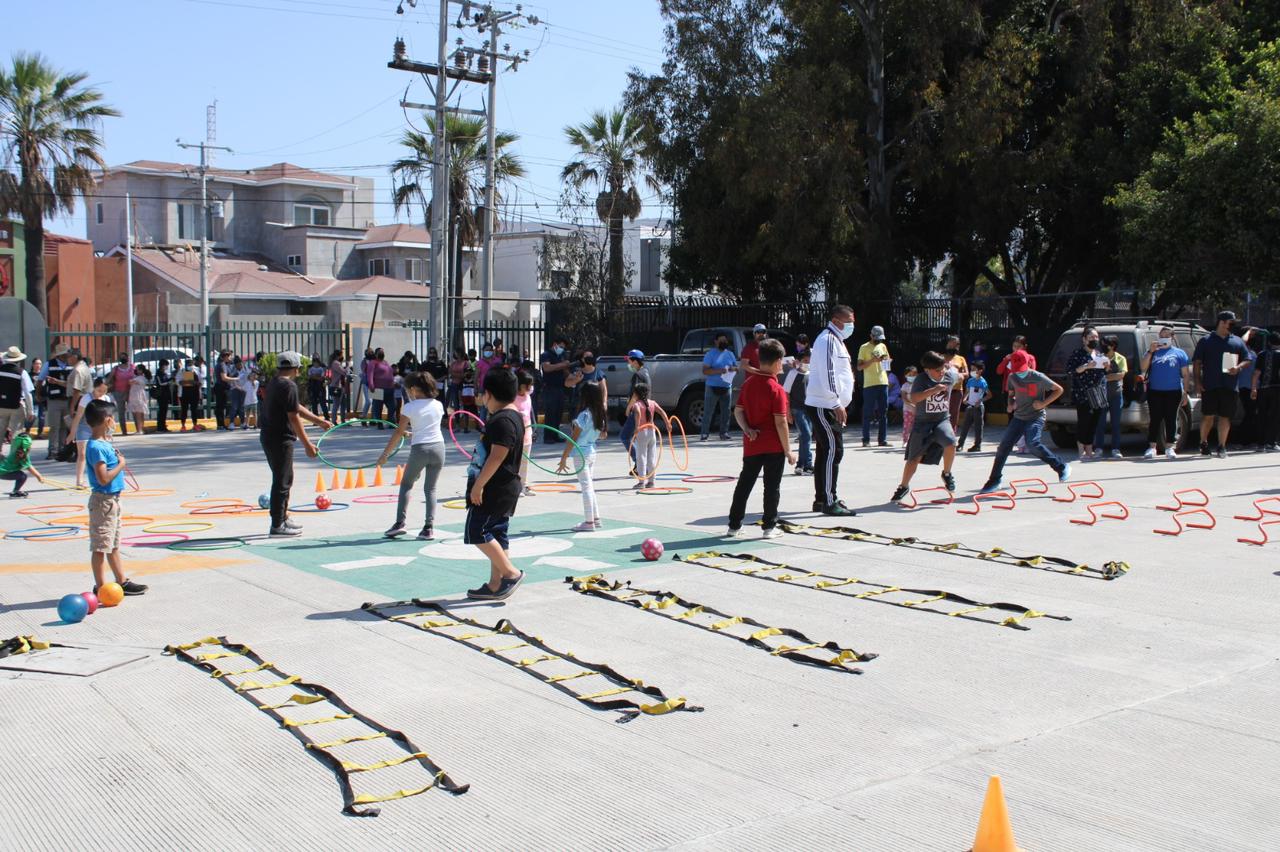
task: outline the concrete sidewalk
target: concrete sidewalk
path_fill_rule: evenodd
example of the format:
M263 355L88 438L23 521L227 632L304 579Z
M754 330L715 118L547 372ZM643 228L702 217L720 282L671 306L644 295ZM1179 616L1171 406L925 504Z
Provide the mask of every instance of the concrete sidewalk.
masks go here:
M813 481L787 474L783 514L797 522L845 525L891 536L1132 566L1127 575L1109 582L901 546L790 534L774 541L721 539L733 482L692 485L691 493L660 497L634 494L620 445L611 438L597 461L603 534L570 532L581 516L578 494L543 494L520 501L513 551L530 580L506 606L467 607L465 615L490 624L503 617L548 643L705 707L705 712L644 716L624 724L481 652L364 612L361 603L421 596L453 598L487 570L457 538L463 512L437 508L438 542L384 541L395 506L353 502L392 488L330 494L350 509L298 516L308 530L301 540L265 542L262 516L193 516L178 504L201 496L256 501L268 478L254 435L209 432L121 440L141 487L175 493L127 500L133 516L213 523L193 536L260 536L239 549L194 553L127 547L128 570L152 590L72 626L58 623L56 599L89 587L86 541L4 541L0 565L0 640L17 634L143 658L85 677L0 668L1 759L15 782L0 803L0 848L256 849L265 847L610 848L961 850L971 845L988 775L1002 775L1019 845L1028 850L1273 850L1279 836L1280 738L1273 729L1280 667L1279 573L1271 548L1238 544L1257 527L1231 518L1276 489L1274 455L1076 464L1075 481L1095 480L1131 517L1073 526L1089 501L1055 503L1064 487L968 517L943 504L910 511L885 505L902 467L897 450L848 450L840 490L859 517L821 520L808 511ZM331 688L353 707L411 738L470 792L456 797L437 790L385 804L376 820L342 816L339 784L326 766L232 689L160 650L212 634L247 644L285 671ZM1031 619L1023 631L714 571L671 559L645 563L638 542L651 535L665 541L667 557L704 550L753 554L805 570L1030 607L1072 620ZM595 572L877 655L859 675L805 666L654 613L571 592L562 577ZM1168 538L1151 532L1171 519L1154 507L1190 486L1206 491L1217 527ZM413 764L352 775L356 793L384 794L426 783ZM710 442L692 445L690 474L737 475L737 445ZM0 504L0 529L32 527L19 508L85 502L73 494L49 491ZM958 459L959 494L970 495L987 478L990 452ZM294 504L310 503L318 465L299 455ZM438 498L462 496L464 469L451 448ZM398 753L377 743L352 744L343 759L370 764ZM1055 478L1039 461L1014 456L1005 476ZM914 485L936 485L938 469L925 467ZM47 471L70 480L65 464Z

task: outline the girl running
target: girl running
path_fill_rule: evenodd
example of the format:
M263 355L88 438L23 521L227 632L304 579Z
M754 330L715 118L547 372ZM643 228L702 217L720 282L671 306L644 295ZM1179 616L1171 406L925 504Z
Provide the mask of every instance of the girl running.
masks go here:
M404 378L404 387L409 399L400 413L397 426L377 462L378 466L384 465L406 432L411 433L411 450L401 481L395 522L383 535L388 538L404 536L408 505L413 487L420 474L425 474L423 488L426 504L425 524L417 538L421 540L432 540L437 481L444 463L445 447L441 426L443 407L436 397L435 379L429 373L413 372Z
M668 417L664 410L654 401L650 399L650 385L644 382L638 382L633 389L634 401L628 409L628 416L634 415L636 430L632 439L635 450L635 474L637 481L632 490L654 487L654 476L660 449L660 434L655 425L659 416L665 421ZM644 428L648 423L654 428Z
M584 522L574 527L574 531L587 531L601 528L601 524L593 482L593 473L596 454L596 442L607 435L607 416L603 385L588 382L583 384L579 390L581 408L571 427L571 437L580 449L584 457L581 468L578 472L578 480L583 502ZM562 473L567 472L569 455L573 445L566 442L557 470Z

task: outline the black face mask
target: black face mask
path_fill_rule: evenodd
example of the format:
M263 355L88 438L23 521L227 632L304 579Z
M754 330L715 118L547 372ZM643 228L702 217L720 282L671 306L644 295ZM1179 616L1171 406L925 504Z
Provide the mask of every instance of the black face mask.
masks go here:
M1095 350L1098 348L1098 341L1094 340L1091 340L1086 343L1086 346L1088 349Z
M951 347L949 346L946 351L952 354L958 354L960 348L956 347Z
M716 344L720 350L728 350L728 345L727 341L720 341Z

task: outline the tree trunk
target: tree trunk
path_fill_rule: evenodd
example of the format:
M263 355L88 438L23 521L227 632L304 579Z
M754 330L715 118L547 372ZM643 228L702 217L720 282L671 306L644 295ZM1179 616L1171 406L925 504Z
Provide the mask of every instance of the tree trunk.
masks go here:
M866 263L873 291L881 296L893 298L896 283L893 279L891 250L892 238L892 190L893 176L888 163L887 126L887 92L885 68L884 13L882 0L859 0L853 4L853 10L861 25L867 51L866 84L870 105L864 119L867 142L867 211L869 220L863 243Z
M609 221L609 297L608 302L611 308L616 309L621 308L625 300L626 283L623 279L624 273L624 255L623 251L624 223L622 215L614 212Z
M25 270L27 281L27 301L31 303L44 319L49 328L55 327L59 324L47 314L47 290L45 282L45 269L43 245L44 232L42 215L38 212L34 215L24 214L23 232L25 243Z

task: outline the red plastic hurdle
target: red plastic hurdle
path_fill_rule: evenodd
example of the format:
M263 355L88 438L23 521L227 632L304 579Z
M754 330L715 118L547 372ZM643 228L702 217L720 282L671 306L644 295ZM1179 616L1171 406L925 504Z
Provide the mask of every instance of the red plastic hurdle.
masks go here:
M1236 515L1233 517L1238 520L1253 521L1263 521L1266 515L1280 515L1280 509L1269 509L1263 508L1262 504L1267 503L1280 503L1280 496L1271 496L1257 499L1253 501L1254 510L1258 513L1257 516ZM1247 541L1244 539L1239 539L1239 541Z
M1087 481L1083 482L1066 484L1070 497L1055 497L1053 502L1072 503L1079 497L1094 498L1100 498L1104 496L1104 490L1102 486L1095 481ZM1087 486L1096 489L1096 493L1091 494L1081 493Z
M1257 524L1261 539L1252 539L1244 537L1237 538L1238 542L1261 546L1267 544L1269 540L1269 536L1265 527L1273 525L1280 524L1280 518L1262 521Z
M1155 506L1160 510L1177 512L1188 507L1196 507L1203 508L1209 505L1210 499L1206 493L1198 488L1188 488L1173 491L1173 496L1176 502L1173 506L1160 505ZM1199 501L1184 499L1184 495L1193 495L1199 495Z
M1025 478L1010 481L1010 492L1016 498L1018 495L1018 486L1024 484L1033 484L1039 486L1035 488L1029 487L1025 490L1032 494L1047 494L1049 490L1049 485L1043 479L1037 478Z
M1118 501L1105 501L1096 503L1088 504L1086 508L1089 514L1089 519L1071 518L1069 523L1090 526L1095 524L1102 518L1125 520L1129 518L1129 510L1124 504ZM1096 511L1106 506L1115 506L1120 508L1122 514L1105 511Z
M981 501L989 502L996 500L1007 501L1008 505L992 505L992 509L1013 510L1016 506L1016 501L1010 492L1003 491L975 494L972 499L973 509L960 508L956 510L958 514L977 515L981 509Z
M928 501L931 504L937 504L948 505L952 503L954 499L954 495L943 486L935 486L927 488L916 489L909 492L910 504L903 502L898 504L908 509L915 509L920 505L916 495L936 491L942 491L946 493L946 499L936 499Z
M1178 536L1187 529L1213 529L1216 525L1216 519L1206 508L1194 508L1177 512L1172 516L1175 523L1175 529L1171 530L1154 529L1153 532L1161 535ZM1188 521L1184 523L1181 518L1201 514L1208 516L1210 522L1207 524Z

